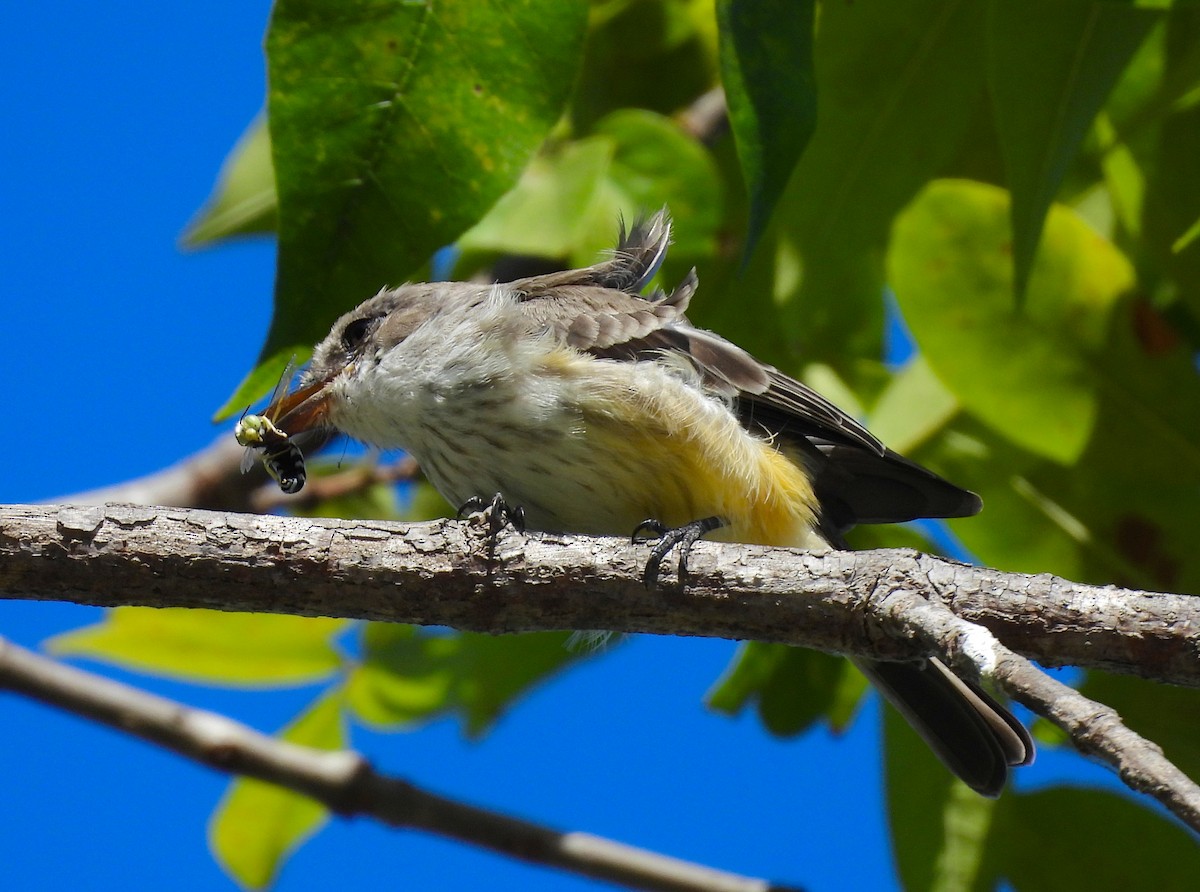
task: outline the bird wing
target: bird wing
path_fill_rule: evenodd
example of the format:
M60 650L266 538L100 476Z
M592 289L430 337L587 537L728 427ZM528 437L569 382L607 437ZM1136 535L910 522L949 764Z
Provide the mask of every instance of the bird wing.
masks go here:
M664 211L636 223L628 234L624 233L612 258L595 266L527 278L510 283L532 329L546 331L563 343L601 358L628 361L669 361L684 356L700 375L705 389L734 401L742 422L771 434L791 434L864 449L881 456L886 448L864 426L812 389L759 360L740 347L714 333L693 326L684 315L698 283L694 270L670 293L657 292L645 298L637 292L652 278L665 255L670 236L670 223Z

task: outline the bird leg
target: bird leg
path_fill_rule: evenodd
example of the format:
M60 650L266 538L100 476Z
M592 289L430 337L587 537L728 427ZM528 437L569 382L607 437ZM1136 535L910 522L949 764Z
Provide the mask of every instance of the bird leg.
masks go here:
M455 515L459 521L472 514L481 514L486 518L490 536L493 541L504 527L509 525L519 532L525 532L525 522L524 509L518 506L514 508L508 505L501 493L496 493L489 501L480 496L473 496L461 505Z
M669 528L659 521L652 518L642 521L634 530L631 538L634 543L657 537L657 541L652 549L643 574L643 583L651 590L657 586L662 562L671 551L677 547L679 552L678 573L681 583L686 575L686 562L692 546L703 535L727 525L727 521L717 515L695 520L675 528Z

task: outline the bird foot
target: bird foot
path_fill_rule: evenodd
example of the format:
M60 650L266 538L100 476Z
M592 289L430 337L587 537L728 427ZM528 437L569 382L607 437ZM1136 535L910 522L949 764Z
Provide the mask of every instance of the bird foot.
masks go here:
M643 582L649 590L658 585L662 562L673 549L678 548L678 575L682 584L686 574L687 558L694 543L704 535L726 525L726 521L717 515L692 521L676 528L670 528L654 518L645 520L636 527L631 536L633 542L647 541L652 538L657 538L643 573Z
M489 535L494 540L505 526L510 526L518 532L525 532L525 522L524 509L518 506L514 508L508 505L501 493L496 493L490 500L480 496L473 496L461 505L456 514L457 519L461 520L470 516L479 515L485 519L489 529Z

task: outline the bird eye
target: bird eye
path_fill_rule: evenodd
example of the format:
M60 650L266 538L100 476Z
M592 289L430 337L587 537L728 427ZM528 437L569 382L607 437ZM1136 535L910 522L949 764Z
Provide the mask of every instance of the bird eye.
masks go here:
M352 320L345 328L342 335L343 346L349 351L355 351L360 347L375 320L372 316Z

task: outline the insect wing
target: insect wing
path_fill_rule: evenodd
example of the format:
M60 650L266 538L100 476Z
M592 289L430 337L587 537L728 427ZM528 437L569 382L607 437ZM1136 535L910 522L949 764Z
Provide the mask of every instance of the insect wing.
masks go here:
M297 368L296 358L294 354L285 367L271 395L268 403L268 407L273 407L278 405L280 399L289 389ZM267 416L268 421L272 421L277 420L271 416Z
M302 454L274 424L272 417L249 413L249 406L235 426L234 433L238 443L246 447L240 463L241 473L246 474L253 466L255 461L261 457L267 472L284 491L297 491L304 483L304 468ZM286 365L271 395L268 406L275 406L281 394L286 392L298 366L294 355ZM290 467L299 466L298 474L289 473L282 465L285 453ZM296 488L289 490L285 479Z

